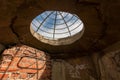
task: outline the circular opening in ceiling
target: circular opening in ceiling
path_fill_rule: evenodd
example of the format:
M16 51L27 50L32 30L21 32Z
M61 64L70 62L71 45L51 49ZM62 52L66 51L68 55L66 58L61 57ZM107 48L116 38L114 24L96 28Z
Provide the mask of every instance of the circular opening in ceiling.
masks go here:
M33 36L42 42L52 45L65 45L70 44L74 42L79 39L82 35L84 31L84 27L83 23L77 15L66 12L58 11L46 11L42 13L33 19L30 26L30 30Z

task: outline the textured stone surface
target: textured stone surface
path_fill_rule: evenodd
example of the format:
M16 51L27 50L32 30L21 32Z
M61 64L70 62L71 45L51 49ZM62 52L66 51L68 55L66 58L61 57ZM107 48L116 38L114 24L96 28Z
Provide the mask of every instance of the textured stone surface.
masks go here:
M2 60L0 66L0 79L3 80L8 80L8 79L12 80L16 79L14 80L27 80L25 79L34 80L49 80L51 76L51 66L50 57L43 52L39 50L35 49L34 48L23 45L19 45L14 47L13 47L9 49L7 49L3 52L2 56Z
M39 0L35 1L31 0L21 0L13 1L5 0L1 0L0 5L0 34L2 34L0 37L0 42L5 44L20 43L18 42L22 43L35 47L42 50L46 50L50 52L51 53L75 53L73 52L79 53L80 52L89 53L89 51L93 51L95 50L97 51L103 49L111 44L115 43L120 40L120 36L117 34L120 34L120 26L119 28L120 22L119 24L120 18L120 10L119 12L120 5L120 1L118 0L113 1L113 0L107 1L109 0L104 0L100 1L96 0L64 0L58 1L54 0L48 1L50 0ZM30 24L33 18L34 18L45 10L59 10L66 11L68 12L77 14L82 20L84 23L85 27L85 31L83 37L79 40L72 44L67 46L58 46L56 47L45 44L39 41L32 36L30 32Z
M65 70L65 66L63 62L61 62L53 61L52 66L52 80L66 80Z
M119 69L120 71L119 64L119 49L118 45L120 45L116 42L120 41L120 13L120 0L101 0L103 1L97 0L59 0L61 1L53 0L5 0L1 0L0 3L0 35L1 33L0 39L0 43L6 44L21 43L34 47L47 52L51 54L55 52L54 58L62 56L66 57L67 56L72 57L77 56L81 56L90 54L93 55L92 53L94 53L93 59L94 63L93 68L87 70L94 70L89 72L94 72L95 69L95 73L92 73L92 77L90 76L86 73L88 71L84 71L80 70L82 74L80 75L82 75L81 79L86 80L89 78L91 80L120 80L119 75L120 77ZM34 17L46 10L60 10L65 11L76 14L80 17L83 22L85 26L85 31L81 39L70 45L62 46L51 46L47 44L45 44L39 41L32 36L30 32L30 24ZM11 77L17 76L18 74L19 73L14 73ZM107 47L113 44L116 43L118 44L108 48ZM23 60L21 61L26 61L26 57L25 57L21 59ZM84 61L83 58L82 60L78 60L78 63ZM4 77L9 76L9 74L5 73ZM22 66L20 67L26 67L25 65L20 63ZM24 78L26 77L26 73L25 75L20 75ZM92 60L91 62L87 62L91 64L92 64ZM0 74L0 77L4 76L2 75ZM31 60L34 62L34 59ZM97 78L95 77L97 74ZM76 79L74 80L78 80L80 79ZM67 79L70 80L71 78ZM85 58L84 58L84 59L88 60ZM90 57L89 55L88 58ZM76 60L75 63L77 62Z
M66 60L62 60L60 59L54 60L52 66L53 64L52 71L52 80L98 80L97 77L96 71L95 70L94 65L93 65L91 60L90 57L85 56L83 57L77 58L71 59L71 58Z
M94 62L96 66L98 76L100 80L120 80L120 42L117 43L113 45L108 47L109 48L104 49L104 51L100 54L96 53L94 54L94 58L93 58L95 62Z

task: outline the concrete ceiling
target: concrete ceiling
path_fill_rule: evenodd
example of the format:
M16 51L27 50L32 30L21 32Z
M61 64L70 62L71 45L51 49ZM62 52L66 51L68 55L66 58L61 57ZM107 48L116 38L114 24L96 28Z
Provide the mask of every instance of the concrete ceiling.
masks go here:
M24 44L40 49L50 53L71 53L88 54L94 51L98 51L103 49L110 45L119 41L120 41L120 1L118 0L101 0L103 1L95 0L59 0L61 1L55 0L1 0L0 3L0 35L1 33L0 39L0 43L2 43L6 45L10 45L15 43L20 43ZM84 23L85 27L85 31L84 34L81 39L72 44L64 46L53 46L46 44L43 43L39 41L32 36L30 32L30 24L33 18L34 18L41 13L47 10L59 10L69 12L78 15Z

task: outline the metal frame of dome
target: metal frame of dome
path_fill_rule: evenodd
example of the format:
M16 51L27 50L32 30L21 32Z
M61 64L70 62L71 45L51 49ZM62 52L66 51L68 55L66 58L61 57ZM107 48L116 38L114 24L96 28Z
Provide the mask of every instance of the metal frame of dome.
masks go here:
M82 35L84 31L84 27L83 23L79 18L77 15L66 12L58 11L46 11L44 12L36 17L37 18L32 19L34 20L32 21L30 26L30 30L33 36L39 40L45 43L53 45L63 45L70 44L74 42L79 39Z

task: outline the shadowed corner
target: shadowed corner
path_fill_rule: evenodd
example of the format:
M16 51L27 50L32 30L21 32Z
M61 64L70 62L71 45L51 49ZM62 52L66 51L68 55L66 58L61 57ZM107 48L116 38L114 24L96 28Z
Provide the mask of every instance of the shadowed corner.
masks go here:
M15 46L11 48L5 50L2 54L2 58L0 66L0 80L50 80L51 74L51 65L50 56L42 51L35 49L34 48L23 45L19 45Z

